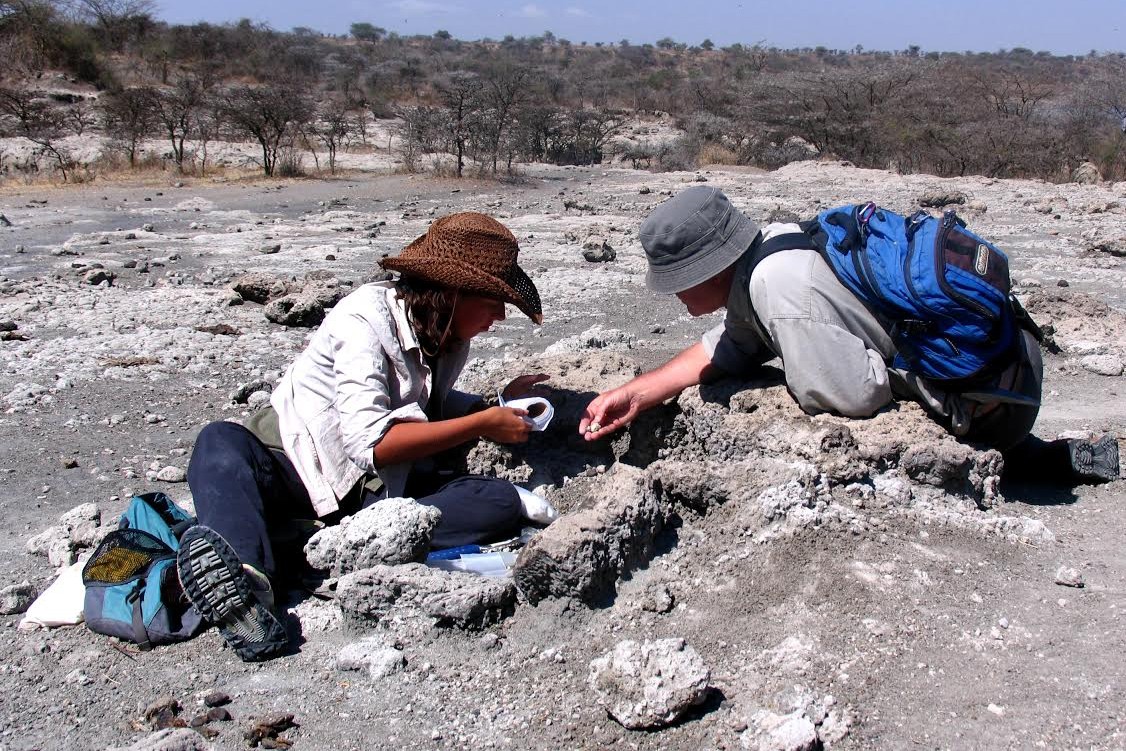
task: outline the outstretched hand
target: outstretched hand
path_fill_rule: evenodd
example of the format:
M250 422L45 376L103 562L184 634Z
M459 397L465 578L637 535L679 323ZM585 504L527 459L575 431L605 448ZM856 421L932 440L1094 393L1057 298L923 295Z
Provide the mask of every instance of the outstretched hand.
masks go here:
M588 441L596 440L615 431L631 422L641 411L641 396L626 385L599 395L587 406L579 423L579 432Z
M520 398L531 395L532 396L538 395L535 386L550 379L550 376L542 373L527 374L516 377L501 391L501 397L506 401Z

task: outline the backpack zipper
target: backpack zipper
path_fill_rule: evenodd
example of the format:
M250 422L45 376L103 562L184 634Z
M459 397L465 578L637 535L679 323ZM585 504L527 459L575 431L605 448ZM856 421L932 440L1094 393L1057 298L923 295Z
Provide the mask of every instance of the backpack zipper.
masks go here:
M946 241L950 231L957 222L956 216L951 210L944 214L942 222L942 228L936 237L935 256L935 276L940 286L945 293L960 304L982 316L986 321L995 322L999 319L978 302L958 293L946 279L944 262Z

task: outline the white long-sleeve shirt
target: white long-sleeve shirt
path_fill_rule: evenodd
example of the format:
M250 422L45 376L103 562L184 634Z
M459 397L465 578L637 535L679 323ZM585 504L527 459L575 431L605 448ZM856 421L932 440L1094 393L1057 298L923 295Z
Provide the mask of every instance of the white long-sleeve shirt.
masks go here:
M379 475L388 496L402 495L411 466L409 462L375 468L373 448L396 422L427 422L428 401L437 399L428 412L448 418L463 415L478 398L452 389L468 357L467 343L438 359L435 374L427 364L393 282L365 284L347 296L330 311L305 349L284 375L270 400L278 415L279 428L285 453L293 463L319 516L338 510L338 503L364 475Z

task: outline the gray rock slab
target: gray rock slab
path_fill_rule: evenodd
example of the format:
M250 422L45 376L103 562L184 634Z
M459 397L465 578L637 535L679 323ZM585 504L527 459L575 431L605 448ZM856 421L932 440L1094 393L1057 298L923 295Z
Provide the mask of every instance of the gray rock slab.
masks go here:
M376 566L351 573L340 578L337 587L337 601L348 620L369 623L376 622L386 626L402 626L409 629L454 628L475 630L496 624L513 613L516 593L511 581L459 572L450 572L415 563L397 566Z
M151 734L126 747L115 747L108 751L211 751L215 747L206 741L198 732L185 728L169 728Z
M390 498L381 501L351 516L345 517L340 523L317 532L305 546L306 559L314 568L329 571L336 576L382 564L390 565L421 561L425 558L433 531L442 516L437 508L420 504L409 498Z
M1094 354L1080 358L1080 365L1085 369L1095 374L1113 377L1122 375L1124 371L1124 364L1121 358L1113 354Z
M0 615L11 615L25 612L34 600L36 596L36 591L33 585L26 580L18 584L7 586L0 590Z
M768 711L758 712L754 718L754 726L745 731L741 739L741 744L744 748L756 751L815 751L823 747L815 725L800 709L789 714L781 715Z
M343 671L363 671L373 680L387 677L402 670L407 663L403 653L392 645L383 636L372 636L346 646L340 650L335 659L336 669Z
M297 289L299 285L271 274L260 272L250 272L235 279L232 284L232 289L240 295L244 300L261 304L283 296Z
M1083 588L1085 585L1084 576L1075 568L1066 566L1060 566L1055 575L1055 583L1062 586L1077 588Z
M926 207L940 208L951 205L962 205L967 202L967 198L966 194L960 191L948 189L935 188L925 191L917 200L919 206Z
M300 327L312 327L317 325L323 320L325 313L323 304L315 296L303 293L292 293L271 301L266 304L264 311L265 316L269 321L282 325Z
M169 465L162 468L156 473L155 479L165 482L172 483L180 483L186 481L186 470L183 468Z

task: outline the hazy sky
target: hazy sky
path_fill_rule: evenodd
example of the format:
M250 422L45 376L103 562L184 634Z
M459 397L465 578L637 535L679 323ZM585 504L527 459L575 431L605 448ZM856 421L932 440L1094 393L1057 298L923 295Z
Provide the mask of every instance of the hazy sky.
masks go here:
M284 31L300 25L328 33L346 33L351 23L364 20L402 34L429 34L443 28L462 40L540 35L546 30L574 42L616 42L624 38L639 44L667 37L694 45L708 38L721 47L736 42L786 48L823 46L847 50L861 44L865 49L899 50L915 43L927 51L991 51L1021 47L1063 54L1126 50L1126 0L851 0L782 0L778 2L703 0L511 0L381 0L377 2L284 0L158 0L158 16L171 23L233 22L246 17Z

